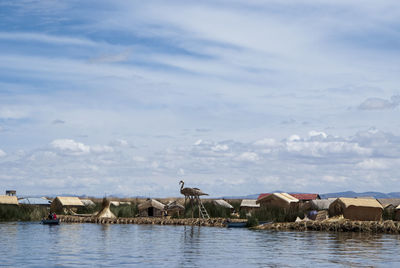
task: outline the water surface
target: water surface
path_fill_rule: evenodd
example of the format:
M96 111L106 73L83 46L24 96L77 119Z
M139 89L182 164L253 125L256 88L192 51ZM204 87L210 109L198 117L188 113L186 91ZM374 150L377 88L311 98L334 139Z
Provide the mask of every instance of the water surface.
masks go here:
M0 266L21 267L146 267L307 267L311 266L332 267L400 267L400 237L396 235L352 233L254 231L245 229L233 229L209 227L141 225L62 224L58 226L49 226L36 223L0 223Z

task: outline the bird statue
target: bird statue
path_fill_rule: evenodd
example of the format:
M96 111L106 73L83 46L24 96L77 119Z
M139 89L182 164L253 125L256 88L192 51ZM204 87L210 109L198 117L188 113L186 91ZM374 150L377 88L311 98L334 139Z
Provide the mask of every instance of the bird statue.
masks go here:
M182 194L186 197L191 197L189 196L197 197L203 195L209 195L203 192L198 188L193 188L185 187L184 189L184 181L182 180L178 183L181 185L180 192Z
M197 202L197 203L199 206L200 207L200 202L201 204L200 197L202 195L208 195L200 190L199 188L193 188L185 187L184 189L184 181L182 180L178 183L181 185L180 192L181 194L185 196L185 209L186 207L186 200L189 198L192 208L192 219L193 217L193 201ZM199 218L200 216L200 208L199 209Z

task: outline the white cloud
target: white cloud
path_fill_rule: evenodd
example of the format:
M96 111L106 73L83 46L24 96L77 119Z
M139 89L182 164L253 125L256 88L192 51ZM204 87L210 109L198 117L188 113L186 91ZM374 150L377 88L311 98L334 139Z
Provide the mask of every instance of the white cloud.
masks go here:
M213 151L217 152L221 151L225 151L229 150L229 146L225 144L218 144L214 146L210 149Z
M90 151L94 153L109 153L114 151L115 150L111 147L106 145L93 145L95 146L90 146Z
M133 161L138 162L146 162L147 161L146 158L139 156L133 156L132 159Z
M369 98L367 99L359 105L359 109L364 110L377 110L392 109L396 107L400 104L400 95L393 95L390 100L387 100L379 98Z
M313 131L315 130L311 131L310 130L309 135L310 137L314 137L326 139L327 138L327 134L323 132Z
M78 155L82 154L86 154L90 153L90 146L88 146L82 143L77 142L71 139L58 139L56 140L55 140L51 143L52 147L66 153L74 154Z
M196 146L201 145L203 141L201 140L203 139L201 139L197 140L194 144Z
M298 142L287 142L287 147L288 152L292 153L296 153L301 155L308 156L320 157L329 155L334 154L340 154L344 155L353 154L364 156L365 155L371 155L372 151L371 149L367 148L360 147L357 143L345 142L342 141L330 142L306 141L302 142L296 141Z
M6 106L4 107L0 107L0 118L7 119L19 119L26 118L28 115L28 113L25 108L17 107L12 107Z
M185 175L185 173L184 169L180 168L177 173L177 174L181 176Z
M127 147L129 144L126 140L122 139L117 139L111 142L110 143L111 146L120 147Z
M295 141L300 141L301 140L300 136L299 136L295 134L293 135L291 135L288 139L288 141L292 142Z
M96 43L87 39L81 38L70 37L49 35L41 33L14 32L0 32L0 40L28 41L33 41L46 43L50 43L64 45L72 45L83 46L81 45L91 46L96 45Z
M0 148L0 157L2 157L6 156L6 153L2 150Z
M385 161L377 159L366 159L356 165L358 168L367 169L376 169L378 170L383 169L387 169L388 167Z
M257 153L251 152L245 152L241 154L236 158L239 161L251 162L255 162L259 160L259 155L258 157Z
M257 146L266 147L275 147L279 145L279 144L275 139L269 138L264 138L264 139L256 141L254 144Z

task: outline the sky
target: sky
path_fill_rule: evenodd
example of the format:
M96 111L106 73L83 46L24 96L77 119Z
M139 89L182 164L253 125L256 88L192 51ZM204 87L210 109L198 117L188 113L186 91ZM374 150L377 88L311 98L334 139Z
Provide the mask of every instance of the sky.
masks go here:
M400 103L400 3L394 0L384 1L320 1L316 0L276 1L247 0L181 1L112 1L2 0L0 4L0 193L8 189L16 189L19 195L47 195L70 194L96 196L110 195L167 197L180 195L178 181L185 180L185 186L199 188L213 196L254 194L274 191L323 193L350 190L392 192L399 191L400 137L399 107Z

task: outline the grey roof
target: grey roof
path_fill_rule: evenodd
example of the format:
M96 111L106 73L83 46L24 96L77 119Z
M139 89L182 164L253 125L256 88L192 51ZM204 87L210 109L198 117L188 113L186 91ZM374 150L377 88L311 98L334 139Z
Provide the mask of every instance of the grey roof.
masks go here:
M260 204L257 204L256 201L258 200L253 199L255 200L247 199L243 199L241 203L240 207L246 207L259 208L260 206Z
M391 205L394 207L396 207L400 205L400 198L383 198L381 199L377 199L380 204L385 208Z
M213 201L216 205L228 208L233 209L233 206L229 204L229 203L224 200L220 199L221 200L215 200Z
M81 199L81 202L86 206L95 206L95 204L92 200L88 199Z
M328 210L331 203L335 201L337 199L323 199L319 200L314 200L310 201L311 207L311 209L318 210Z
M39 205L50 205L51 203L51 201L47 199L43 198L39 198L27 197L28 198L24 198L17 201L21 204Z
M144 202L138 205L138 209L141 210L148 209L146 208L152 207L156 208L160 210L164 210L165 206L165 205L158 201L154 199L149 199Z

